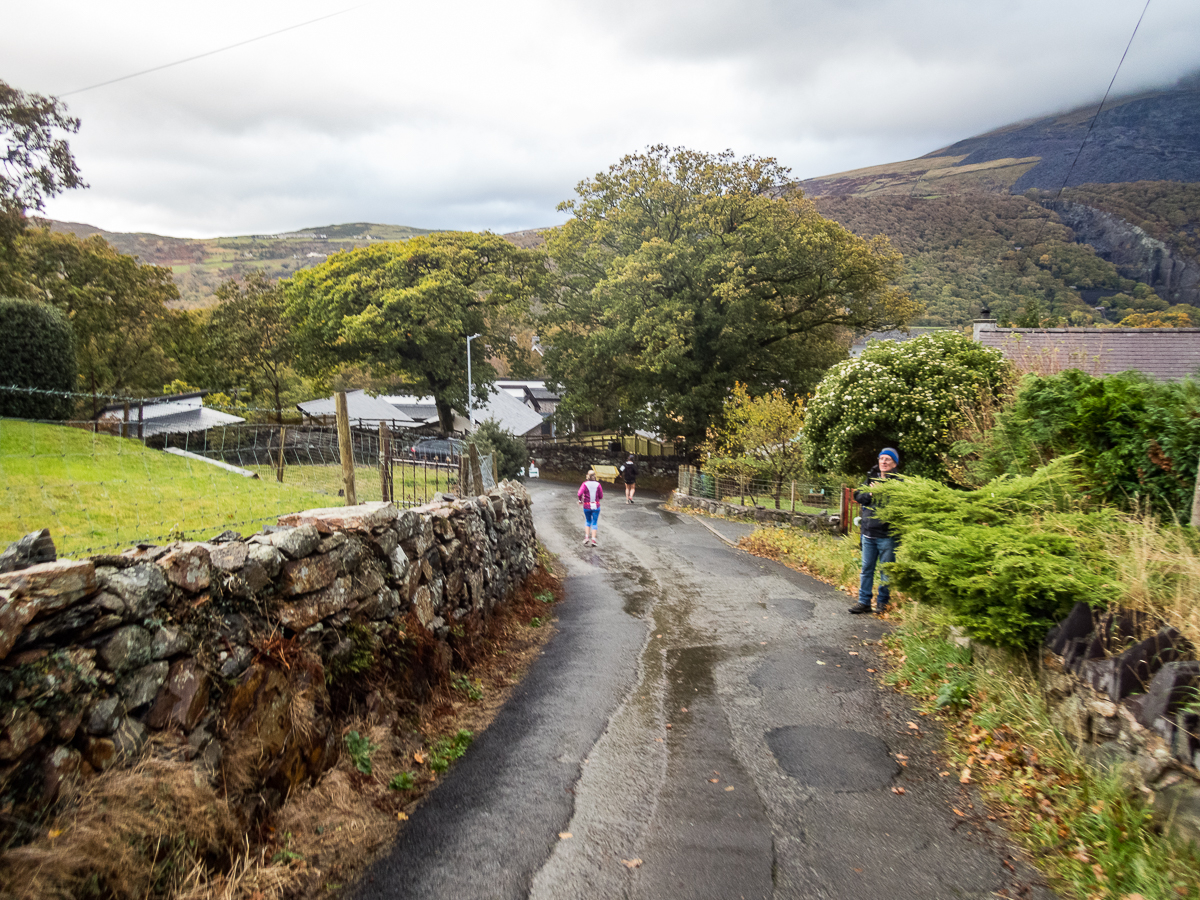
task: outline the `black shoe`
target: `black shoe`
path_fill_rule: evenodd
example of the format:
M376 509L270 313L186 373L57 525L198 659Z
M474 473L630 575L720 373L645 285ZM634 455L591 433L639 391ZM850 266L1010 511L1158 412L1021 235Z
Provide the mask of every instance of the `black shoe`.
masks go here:
M871 611L871 606L859 603L849 608L849 613L853 615L870 614L872 610Z

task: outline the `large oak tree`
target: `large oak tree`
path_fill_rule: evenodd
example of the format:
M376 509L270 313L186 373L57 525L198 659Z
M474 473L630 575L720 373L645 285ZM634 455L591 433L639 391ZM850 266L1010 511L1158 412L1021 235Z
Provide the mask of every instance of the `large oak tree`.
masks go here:
M582 418L599 416L617 427L653 426L698 448L736 381L745 384L753 396L781 388L794 397L811 389L829 366L847 355L850 332L901 326L915 314L916 305L891 283L901 271L901 258L882 237L868 242L820 215L798 191L787 189L787 170L773 160L655 146L630 156L577 186L578 198L559 205L573 217L549 235L547 249L556 267L557 289L542 313L547 371L566 391L563 412Z
M443 431L452 428L452 406L466 408L466 336L480 334L471 346L474 397L481 400L496 375L488 357L503 357L519 367L523 350L511 339L546 273L542 254L522 249L491 233L443 232L399 242L382 244L335 254L319 266L299 272L283 284L298 362L304 374L323 375L345 363L358 363L402 375L413 391L434 396Z

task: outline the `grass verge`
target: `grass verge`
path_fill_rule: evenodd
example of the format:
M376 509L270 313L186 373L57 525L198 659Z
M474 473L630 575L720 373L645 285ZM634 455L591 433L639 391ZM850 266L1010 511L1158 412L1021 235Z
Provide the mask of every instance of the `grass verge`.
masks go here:
M148 449L136 441L65 427L3 418L0 422L0 546L48 526L61 556L76 556L146 541L161 543L174 539L209 536L225 529L256 531L265 522L273 522L279 515L339 503L327 493L240 476L211 465Z
M1139 795L1134 794L1120 771L1103 772L1093 768L1051 723L1047 707L1026 657L993 651L979 655L951 640L951 620L945 612L925 604L899 601L888 615L899 622L883 653L889 664L885 682L914 698L928 712L938 715L947 728L948 753L960 781L974 784L1017 842L1023 845L1060 895L1081 900L1172 900L1200 898L1200 850L1164 833ZM747 551L782 562L852 592L858 576L858 553L853 541L783 527L757 531L740 542Z

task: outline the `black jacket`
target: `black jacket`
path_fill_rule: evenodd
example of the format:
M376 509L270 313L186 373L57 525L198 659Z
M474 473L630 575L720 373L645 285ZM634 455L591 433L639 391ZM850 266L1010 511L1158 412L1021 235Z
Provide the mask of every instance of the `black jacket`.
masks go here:
M855 501L860 504L861 510L860 530L863 535L871 537L892 537L891 529L888 524L877 518L877 506L873 496L869 491L859 490L854 493ZM867 485L881 480L885 477L881 473L879 467L875 466L867 473ZM887 474L886 479L901 478L898 473L892 471Z

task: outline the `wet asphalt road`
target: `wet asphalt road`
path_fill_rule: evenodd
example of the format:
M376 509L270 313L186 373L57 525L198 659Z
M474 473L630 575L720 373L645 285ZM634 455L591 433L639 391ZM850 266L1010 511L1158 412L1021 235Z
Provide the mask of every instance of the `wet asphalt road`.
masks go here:
M881 621L847 615L848 597L804 575L729 547L700 520L667 512L652 498L625 505L620 488L610 489L601 514L599 548L582 547L582 517L570 486L536 481L530 485L538 537L567 565L566 600L558 609L558 631L498 717L415 814L393 850L371 868L353 894L359 898L855 898L1048 898L1053 896L1003 840L977 800L942 767L932 723L911 713L900 696L876 686L869 671L871 646L885 631ZM711 526L734 538L739 527L714 521Z

